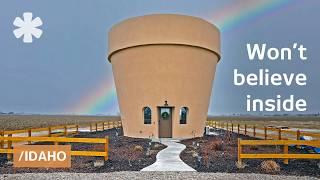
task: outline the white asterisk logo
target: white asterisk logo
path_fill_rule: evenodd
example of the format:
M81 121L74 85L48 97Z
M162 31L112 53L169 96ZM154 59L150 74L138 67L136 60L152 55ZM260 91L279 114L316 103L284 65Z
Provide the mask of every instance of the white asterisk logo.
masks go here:
M20 28L15 29L13 32L16 38L19 38L23 36L23 42L26 43L32 43L33 39L32 35L33 36L37 38L40 38L43 32L41 31L43 30L36 28L42 25L42 20L38 17L37 17L34 19L32 19L32 15L33 16L31 12L27 12L23 13L23 21L20 17L16 17L13 23L16 26Z

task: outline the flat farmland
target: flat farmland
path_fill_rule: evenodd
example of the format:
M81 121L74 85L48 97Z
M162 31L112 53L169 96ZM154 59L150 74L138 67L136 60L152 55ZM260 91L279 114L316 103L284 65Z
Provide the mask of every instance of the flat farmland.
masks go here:
M43 127L63 125L82 124L98 122L120 120L120 116L91 116L69 115L0 115L0 130L13 130L31 128L38 128ZM243 124L261 126L287 126L291 128L307 129L320 130L320 116L218 116L216 117L208 117L208 120L212 120L217 121Z
M0 130L15 130L19 129L36 128L63 125L82 124L98 122L102 122L120 120L120 116L87 116L67 115L0 115Z
M218 117L208 117L208 120L219 121L224 122L228 122L236 124L243 124L261 126L287 126L291 128L304 129L320 130L320 117L318 116L220 116Z

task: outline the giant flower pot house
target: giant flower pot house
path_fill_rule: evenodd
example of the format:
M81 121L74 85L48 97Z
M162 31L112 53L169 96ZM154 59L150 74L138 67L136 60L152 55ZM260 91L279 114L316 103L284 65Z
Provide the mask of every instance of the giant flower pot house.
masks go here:
M199 18L181 15L162 14L160 15L150 15L132 18L119 23L113 26L109 33L109 44L108 59L112 65L113 73L115 82L124 134L124 136L154 138L185 138L198 137L203 135L215 72L216 66L220 58L220 34L218 29L212 24Z

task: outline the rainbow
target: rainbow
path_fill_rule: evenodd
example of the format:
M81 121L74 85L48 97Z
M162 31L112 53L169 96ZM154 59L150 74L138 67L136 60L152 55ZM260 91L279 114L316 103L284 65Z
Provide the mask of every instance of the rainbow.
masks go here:
M257 20L261 17L265 15L269 15L284 8L296 0L247 0L245 1L238 1L222 8L210 15L209 20L219 27L222 33L231 30L240 25L244 25L255 20Z
M106 76L108 77L103 80L102 80L100 84L89 93L77 103L77 105L68 110L68 113L72 112L72 113L84 115L90 115L105 114L107 111L109 115L115 115L115 114L118 110L117 98L116 91L114 84L113 77L111 76Z
M233 2L223 7L218 11L212 13L208 19L218 26L222 33L228 32L229 30L234 29L240 25L246 24L248 22L256 20L260 17L264 15L269 15L296 0L248 0L244 1L239 1ZM75 107L68 109L68 113L72 112L78 114L104 114L107 112L111 112L116 113L118 110L118 106L116 92L112 76L108 76L107 79L102 80L100 84L80 100Z

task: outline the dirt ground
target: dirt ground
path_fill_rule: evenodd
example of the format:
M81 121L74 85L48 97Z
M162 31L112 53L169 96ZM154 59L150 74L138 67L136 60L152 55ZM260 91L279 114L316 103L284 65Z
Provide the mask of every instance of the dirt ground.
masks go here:
M288 165L283 164L283 160L275 160L280 166L280 171L276 172L277 171L267 172L261 169L261 163L264 160L242 160L248 166L243 169L238 169L236 165L237 157L237 138L248 139L254 139L250 137L233 133L228 133L223 130L216 130L220 134L217 136L205 136L201 138L196 138L181 141L188 147L180 154L181 159L186 163L195 169L200 172L210 172L233 173L257 173L274 174L283 175L306 176L320 177L320 170L317 165L318 160L290 160ZM243 152L248 153L272 153L283 152L282 147L278 146L259 146L253 147L247 146L243 147ZM308 153L303 150L299 150L294 147L289 147L289 153Z
M0 115L0 130L13 130L31 128L37 128L53 126L64 125L84 124L92 122L92 123L97 122L103 122L115 120L120 120L120 116L86 116L66 115Z
M74 137L87 137L85 138L96 137L103 138L108 135L109 139L109 160L105 162L104 166L100 167L94 167L93 164L96 160L102 160L102 157L88 157L76 156L72 157L72 167L68 169L56 169L34 168L13 168L11 163L8 163L6 156L2 154L0 157L0 174L15 173L36 173L40 172L43 173L64 172L99 173L105 172L124 171L138 171L145 167L150 165L156 161L156 154L161 150L165 148L165 146L161 144L152 142L148 139L132 138L126 137L122 135L121 129L112 128L112 129L99 132L87 133L81 133ZM77 143L72 143L72 150L92 150L103 151L103 145L97 144L98 145Z

